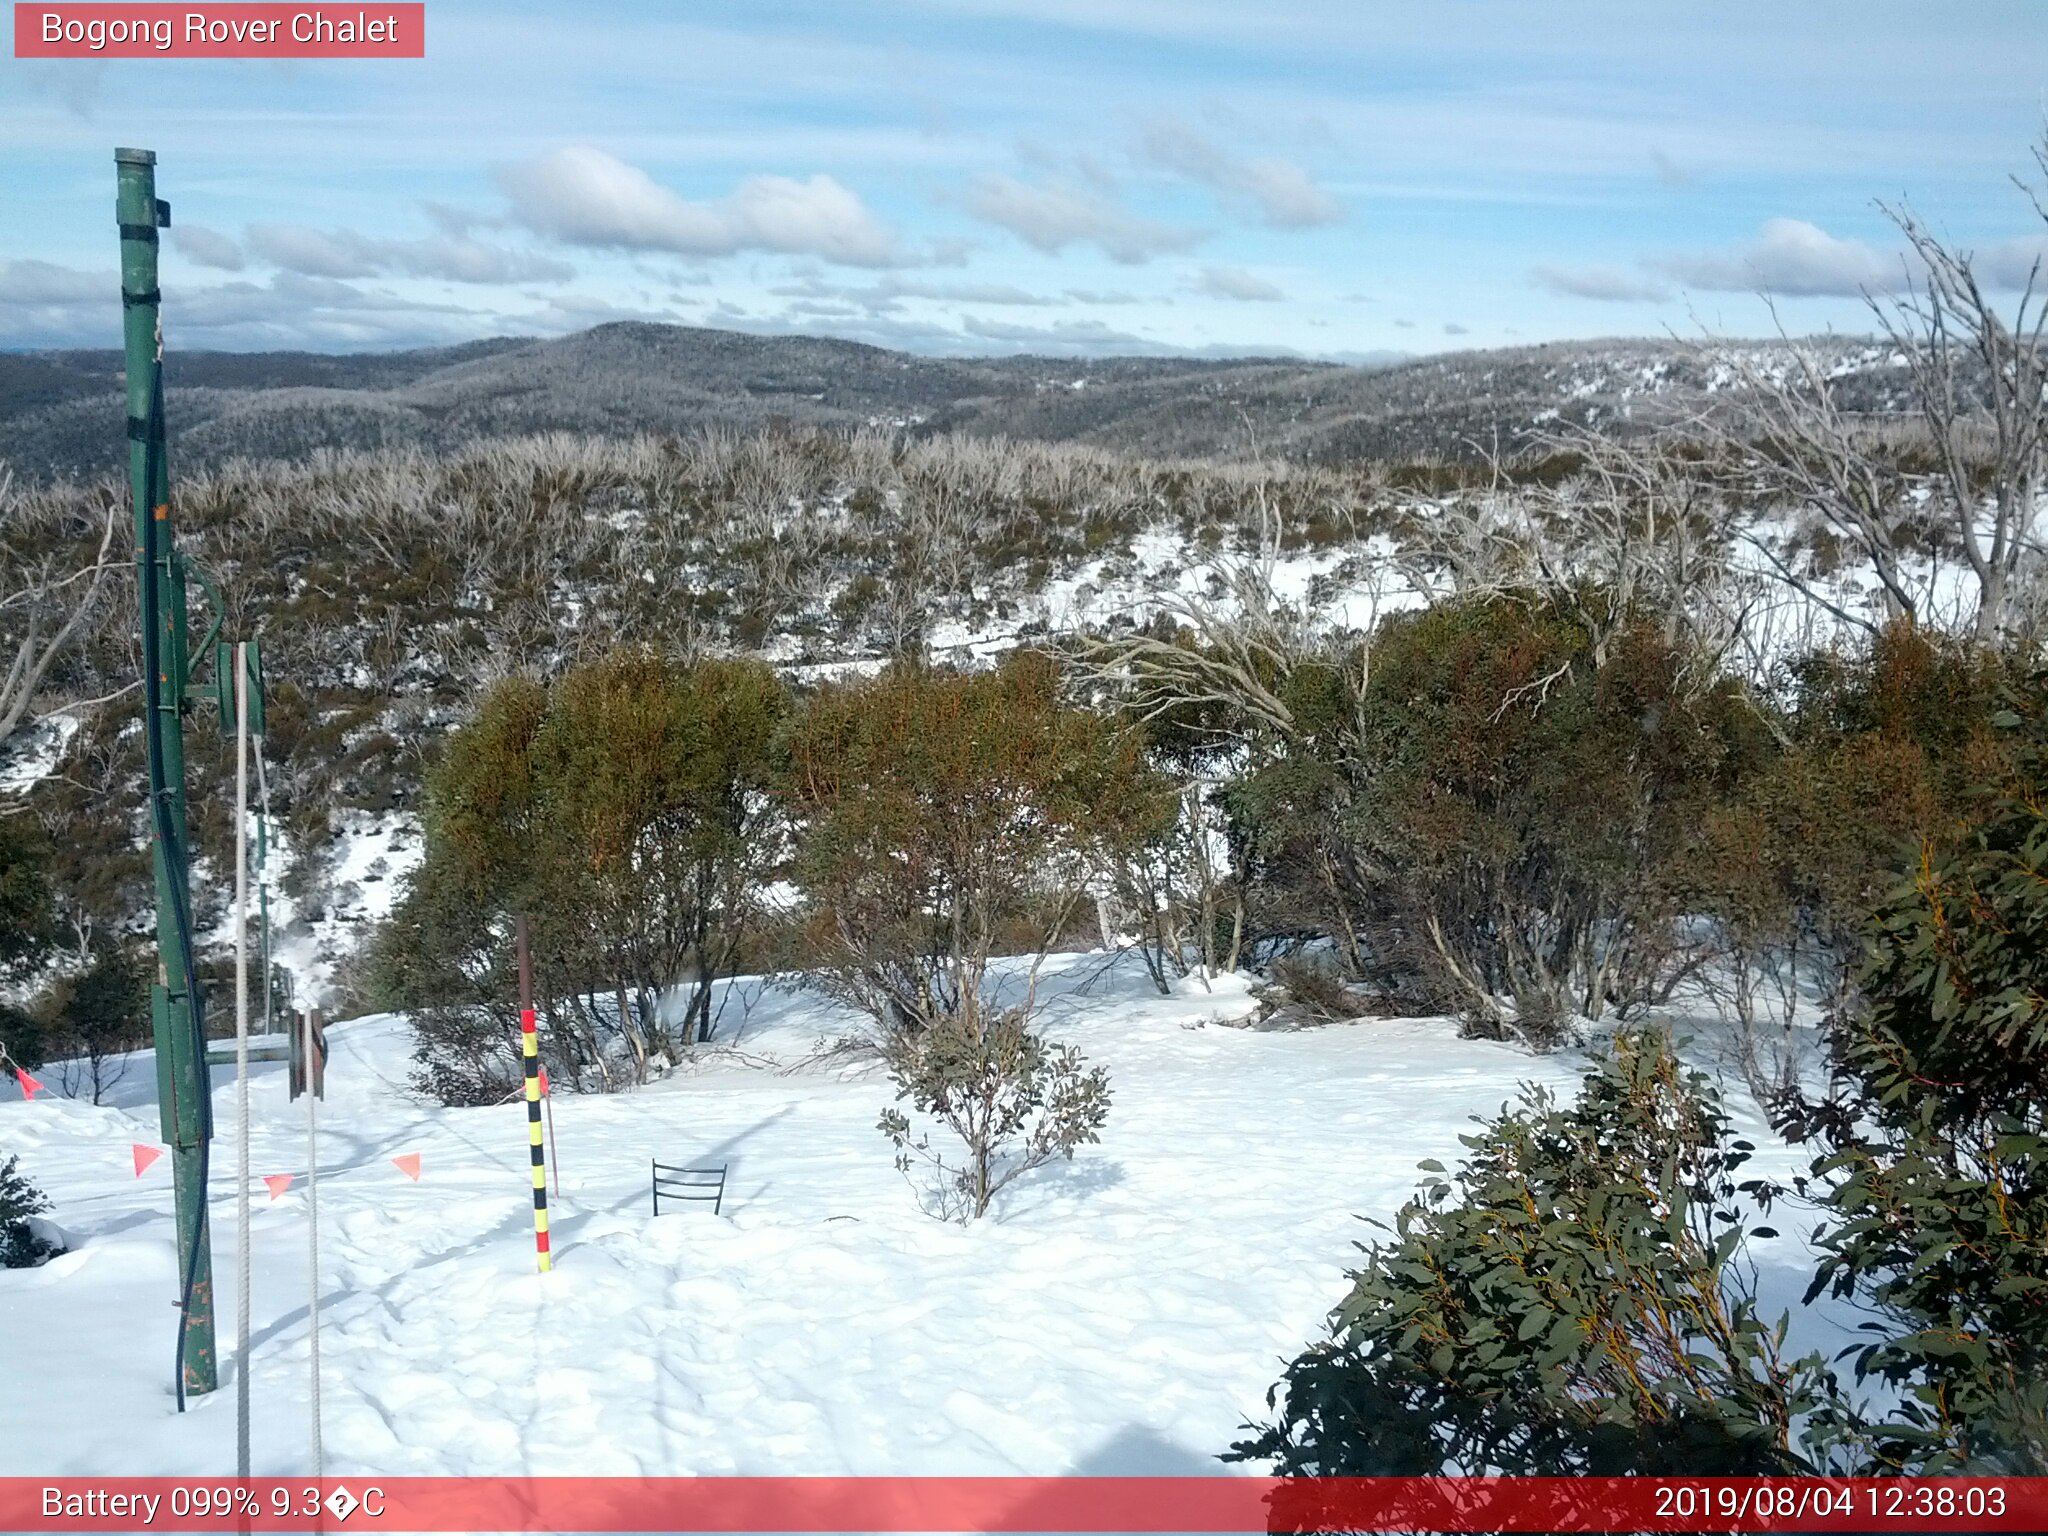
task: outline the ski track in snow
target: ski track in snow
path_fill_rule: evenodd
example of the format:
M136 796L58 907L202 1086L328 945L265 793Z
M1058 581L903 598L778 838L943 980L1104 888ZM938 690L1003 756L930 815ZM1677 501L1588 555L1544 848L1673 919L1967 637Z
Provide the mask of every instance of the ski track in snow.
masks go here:
M1227 1027L1252 1012L1242 977L1158 997L1133 959L1055 956L1046 985L1046 1026L1110 1069L1114 1099L1102 1143L1011 1185L991 1219L959 1228L921 1214L874 1122L892 1091L877 1067L824 1062L784 1071L856 1024L819 994L770 988L720 1026L749 1060L715 1048L670 1078L629 1094L555 1098L563 1197L551 1202L556 1269L535 1274L524 1103L446 1111L403 1091L410 1037L402 1019L382 1015L335 1026L321 1137L323 1411L327 1474L1202 1474L1265 1408L1265 1392L1342 1296L1365 1216L1388 1219L1412 1192L1420 1158L1456 1159L1459 1135L1533 1079L1570 1091L1583 1061L1457 1038L1449 1022L1368 1020L1292 1033ZM217 1071L212 1213L222 1389L178 1417L170 1391L176 1281L168 1157L135 1178L129 1143L158 1141L153 1073L143 1059L103 1107L3 1090L0 1142L48 1192L76 1250L38 1269L0 1273L0 1475L226 1473L234 1465L234 1090L231 1071ZM297 1476L309 1468L304 1105L287 1106L281 1064L253 1068L252 1180L285 1171L300 1177L274 1204L255 1183L252 1392L256 1475ZM731 1165L723 1215L697 1204L649 1216L648 1159ZM1787 1265L1764 1274L1769 1310L1796 1302L1805 1250L1781 1238ZM388 1161L406 1151L424 1155L417 1185ZM1839 1336L1817 1313L1797 1327Z

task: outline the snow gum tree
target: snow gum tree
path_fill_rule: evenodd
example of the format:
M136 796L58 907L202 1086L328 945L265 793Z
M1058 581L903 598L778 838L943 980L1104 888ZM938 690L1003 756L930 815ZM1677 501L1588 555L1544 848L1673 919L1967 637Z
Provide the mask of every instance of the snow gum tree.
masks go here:
M31 829L33 824L20 818L0 816L0 978L12 979L38 965L49 949L51 922L51 895L44 865L46 851Z
M150 1001L148 973L139 955L108 942L97 947L86 970L59 983L46 1003L56 1047L69 1057L59 1067L59 1084L68 1095L87 1094L94 1105L127 1075L130 1063L126 1053L150 1045Z
M813 939L829 988L891 1030L923 1030L949 1018L974 1022L991 1005L990 960L1001 954L1043 955L1074 920L1092 877L1149 829L1170 789L1148 769L1139 738L1107 717L1062 703L1057 667L1045 656L1022 652L991 673L968 674L918 667L895 668L874 679L827 687L811 701L793 738L788 794L803 828L794 868L812 913Z
M1277 1418L1234 1449L1290 1476L1471 1474L2040 1475L2048 1466L2048 1263L2048 727L2039 675L2014 691L1999 724L2008 737L1958 819L1926 837L1899 884L1870 913L1854 993L1829 1022L1833 1075L1827 1094L1779 1101L1779 1129L1819 1153L1795 1189L1823 1218L1810 1239L1819 1260L1804 1301L1829 1293L1861 1303L1863 1341L1836 1357L1888 1391L1860 1401L1820 1357L1786 1358L1784 1320L1761 1315L1744 1249L1777 1233L1751 1223L1779 1191L1736 1175L1753 1148L1733 1138L1710 1081L1684 1069L1668 1040L1625 1029L1567 1109L1538 1091L1464 1141L1471 1152L1453 1175L1437 1164L1385 1243L1371 1245L1327 1337L1297 1358L1271 1396Z
M462 1097L489 1099L513 1067L511 918L530 914L538 1009L546 1020L547 1047L567 1077L613 1088L622 1072L636 1081L711 1033L713 985L731 969L759 908L759 889L785 850L776 784L788 695L769 667L739 660L679 661L645 649L622 649L545 683L508 679L486 696L472 725L454 735L428 777L427 855L377 957L392 1002L421 1009L422 1071ZM679 1029L665 1021L663 995L687 986Z
M2011 732L1996 727L2003 692L2024 677L2020 661L1901 620L1867 644L1799 656L1786 665L1770 698L1757 701L1785 744L1699 817L1697 845L1687 864L1686 904L1706 925L1719 960L1694 974L1737 1029L1737 1052L1761 1104L1782 1104L1811 1065L1813 1032L1794 1025L1800 1007L1834 1007L1850 997L1865 949L1868 918L1898 882L1900 849L1915 848L1968 815L1973 785L2004 781L2013 770Z
M1091 881L1148 833L1173 791L1148 769L1138 736L1111 718L1062 703L1058 670L1047 657L1026 652L986 674L901 666L871 680L828 687L812 701L793 740L789 793L803 832L795 868L812 912L813 940L827 988L876 1019L899 1099L951 1129L965 1149L963 1160L935 1150L893 1106L880 1119L906 1173L920 1161L935 1175L926 1209L965 1221L986 1214L996 1193L1020 1174L1095 1140L1108 1111L1108 1077L1068 1046L1048 1043L1031 1028L1038 964L1074 918ZM990 965L1003 954L1034 957L1017 991L1005 998Z
M759 882L782 850L775 800L776 743L789 708L788 695L769 667L725 660L681 668L648 651L626 651L562 679L535 748L556 828L580 866L589 917L609 970L633 990L629 1038L651 1037L651 1048L674 1054L654 1010L660 991L687 980L691 984L682 1026L685 1043L711 1039L713 980L730 971Z
M1256 894L1328 932L1346 969L1399 1003L1458 1012L1476 1032L1555 1045L1573 1015L1635 1010L1664 996L1699 958L1682 941L1683 883L1698 821L1768 750L1767 732L1732 681L1696 688L1687 679L1688 653L1645 617L1625 613L1597 637L1576 603L1499 598L1453 601L1384 619L1371 639L1369 672L1303 662L1275 683L1299 726L1280 752L1252 765L1224 790Z
M40 965L49 952L52 922L51 893L44 863L45 849L31 831L32 824L21 818L0 816L0 981L13 981ZM38 1021L27 1011L0 1001L0 1050L20 1067L33 1068L44 1060L47 1045Z
M1731 346L1712 351L1744 386L1747 408L1719 444L1774 503L1794 509L1865 565L1880 589L1878 614L1855 613L1824 595L1821 586L1760 536L1749 539L1781 578L1846 622L1875 629L1888 622L1965 621L1981 644L2040 639L2044 620L2043 497L2048 488L2048 305L2038 260L2020 277L2000 272L1997 255L1980 256L1943 238L1911 208L1880 205L1905 238L1908 253L1898 294L1866 299L1905 376L1904 432L1888 435L1844 403L1835 378L1806 344L1792 345L1789 368L1767 372ZM1941 615L1936 584L1923 573L1930 555L1960 564L1974 600L1967 613ZM2042 185L2020 178L2035 214L2048 223ZM2035 150L2036 165L2048 174L2048 139ZM2018 299L2002 307L1997 290L2017 286Z

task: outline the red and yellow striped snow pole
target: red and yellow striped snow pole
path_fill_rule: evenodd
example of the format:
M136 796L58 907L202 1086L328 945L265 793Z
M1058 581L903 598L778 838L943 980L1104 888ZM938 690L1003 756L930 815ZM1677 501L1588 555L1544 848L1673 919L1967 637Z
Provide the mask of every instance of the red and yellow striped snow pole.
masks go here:
M530 1142L536 1247L539 1272L545 1273L551 1270L551 1261L546 1179L547 1175L543 1134L536 1014L532 1002L531 969L526 917L516 918L516 938L518 954L523 1059Z

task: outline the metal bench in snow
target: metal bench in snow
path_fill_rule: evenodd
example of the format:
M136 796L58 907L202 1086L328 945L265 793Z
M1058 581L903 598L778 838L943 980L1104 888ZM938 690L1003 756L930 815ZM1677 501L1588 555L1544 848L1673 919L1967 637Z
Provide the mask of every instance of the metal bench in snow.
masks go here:
M287 1061L292 1057L292 1040L286 1033L250 1035L248 1057L252 1063ZM234 1038L208 1040L205 1059L209 1066L235 1066L237 1059L237 1048Z
M723 1165L713 1168L688 1168L661 1164L651 1160L651 1173L653 1215L660 1216L662 1199L698 1202L711 1201L715 1215L720 1213L727 1166Z

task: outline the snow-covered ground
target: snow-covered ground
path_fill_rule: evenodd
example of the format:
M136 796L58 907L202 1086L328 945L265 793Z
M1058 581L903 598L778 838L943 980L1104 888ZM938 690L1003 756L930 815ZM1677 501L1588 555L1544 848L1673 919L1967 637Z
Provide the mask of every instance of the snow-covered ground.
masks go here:
M556 1098L562 1196L553 1205L555 1272L535 1274L524 1105L447 1111L406 1092L408 1029L389 1015L336 1025L319 1155L323 1407L327 1473L1202 1473L1264 1406L1265 1391L1341 1297L1364 1215L1388 1219L1413 1189L1417 1160L1458 1156L1457 1136L1532 1079L1570 1090L1582 1061L1458 1039L1449 1022L1372 1020L1289 1033L1242 1028L1252 1003L1237 977L1159 998L1132 959L1056 956L1047 988L1047 1026L1109 1068L1115 1097L1102 1144L1013 1184L990 1219L963 1229L922 1215L875 1124L891 1088L873 1064L820 1050L857 1025L817 994L735 983L720 1025L725 1043L682 1073L630 1095ZM176 1287L168 1157L136 1177L130 1143L157 1143L153 1071L135 1070L103 1107L0 1088L0 1143L49 1194L76 1250L38 1269L0 1274L0 1474L227 1473L234 1465L234 1085L217 1074L213 1218L223 1389L179 1418L169 1392ZM308 1256L303 1105L287 1106L282 1065L255 1070L252 1176L299 1175L281 1200L253 1183L254 1471L295 1475L308 1469ZM726 1203L649 1214L648 1161L730 1165ZM1793 1306L1808 1268L1796 1221L1778 1221L1786 1236L1760 1245L1768 1304ZM1824 1317L1801 1316L1795 1340L1834 1346L1843 1336ZM410 1152L422 1158L417 1184L390 1161Z
M80 722L77 714L57 712L46 715L23 728L19 741L12 743L0 757L0 794L26 791L43 778L56 771L79 728Z
M285 834L273 828L269 866L263 874L268 886L274 961L292 972L297 1003L331 1006L336 996L335 977L341 959L355 953L401 898L405 880L425 857L424 837L417 818L406 812L370 813L349 807L335 817L322 886L328 901L315 917L282 890L282 873L301 856ZM222 946L232 946L233 933L231 917L209 940Z

